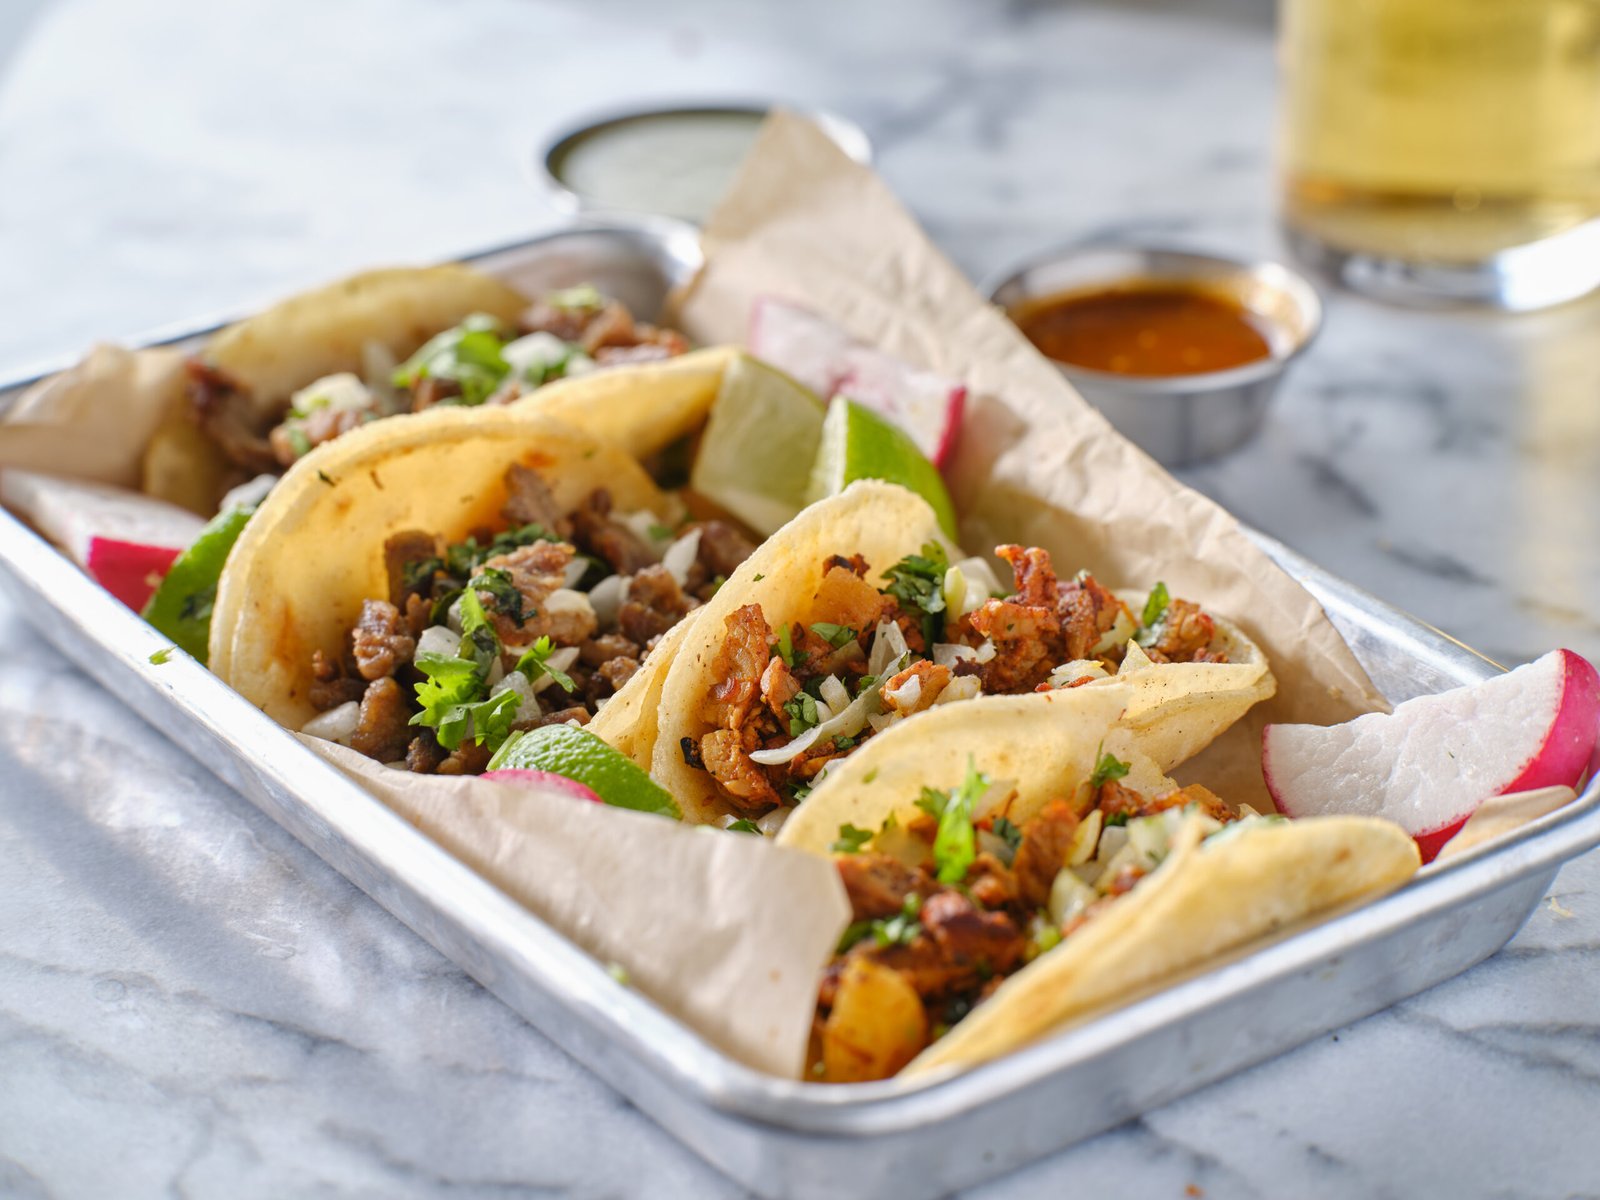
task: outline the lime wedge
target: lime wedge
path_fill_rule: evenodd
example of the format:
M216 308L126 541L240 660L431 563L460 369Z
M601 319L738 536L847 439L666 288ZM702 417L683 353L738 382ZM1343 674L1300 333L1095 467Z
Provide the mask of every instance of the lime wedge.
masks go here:
M807 487L822 428L824 408L815 395L776 369L741 353L726 368L703 435L690 480L692 488L736 515L763 537L771 534L797 514L806 502Z
M807 503L841 493L850 483L860 479L876 479L898 484L922 497L933 509L943 530L953 539L957 530L953 505L937 468L925 457L908 434L873 411L841 395L834 398L828 408L807 493Z
M491 759L487 770L517 769L550 772L582 784L600 797L606 804L681 819L681 813L672 796L636 764L591 732L571 725L554 725L534 729L512 736Z
M221 572L232 548L255 509L253 505L226 508L205 525L192 544L176 558L141 613L145 620L201 663L207 662L211 616Z

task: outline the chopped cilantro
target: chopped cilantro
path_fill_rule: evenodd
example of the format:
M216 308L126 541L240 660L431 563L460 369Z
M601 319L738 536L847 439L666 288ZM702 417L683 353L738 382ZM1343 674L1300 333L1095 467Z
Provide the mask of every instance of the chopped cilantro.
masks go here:
M514 669L523 673L531 683L543 675L549 676L555 684L570 694L576 691L575 681L563 671L548 664L547 660L555 648L549 636L541 636L519 659Z
M415 697L423 710L411 718L409 724L433 727L441 745L450 750L456 749L469 731L473 705L484 697L484 677L475 662L467 658L434 654L420 654L413 664L426 678L415 686Z
M921 554L904 557L884 574L884 578L890 581L889 586L881 590L895 599L903 608L921 614L923 635L930 645L939 640L943 632L945 605L942 580L949 565L944 547L934 541L923 545Z
M763 580L766 576L762 573L758 573L753 576L753 582L758 582Z
M473 314L458 326L440 333L426 343L394 372L393 386L410 389L427 377L453 382L460 391L448 398L445 403L473 406L482 404L500 385L511 369L501 353L504 343L500 323L487 314Z
M710 582L710 595L715 596L716 594L727 581L727 577L723 574L719 573L714 576Z
M585 311L602 309L606 304L605 298L592 283L584 283L575 286L550 292L545 297L545 303L554 308L570 311Z
M1104 827L1111 827L1126 826L1129 819L1129 814L1124 811L1106 815L1103 820Z
M285 425L286 436L297 459L309 453L312 448L309 438L303 430L293 426Z
M319 469L317 475L320 481L329 486L335 486L335 481L323 471Z
M1153 627L1160 621L1170 603L1170 595L1164 582L1158 581L1148 596L1140 617L1140 624L1145 627Z
M839 838L829 847L833 852L843 854L858 854L874 836L872 831L859 828L848 822L839 826Z
M878 773L878 768L874 767L867 772L863 778L863 782L869 784L876 780ZM893 814L884 822L887 829L889 821L893 821Z
M796 782L790 786L789 791L791 803L797 805L806 799L810 794L813 789L809 786Z
M782 707L789 718L789 732L791 737L797 737L806 730L821 723L822 718L815 699L808 693L802 692Z
M795 658L792 639L791 627L786 624L778 632L778 639L771 652L781 657L787 667L793 667Z
M656 541L667 541L673 539L675 533L671 527L659 522L651 522L648 527L648 533L650 538Z
M1025 957L1029 961L1055 948L1062 940L1062 933L1058 927L1048 922L1041 922L1030 939L1025 951Z
M890 917L852 923L843 933L837 951L841 954L870 936L881 948L896 944L908 945L923 931L918 919L921 907L921 898L915 893L910 893L905 898L900 912Z
M154 665L163 665L170 661L174 647L169 646L156 650L149 655L149 661Z
M524 597L515 585L509 572L495 568L486 568L471 579L468 588L475 593L488 593L495 611L520 625L524 619ZM474 598L481 604L481 595Z
M473 536L463 542L449 547L446 552L443 567L452 575L463 580L471 576L482 562L538 541L561 541L558 536L536 523L530 524L507 530L493 536L488 545L480 545Z
M615 982L624 987L630 986L631 978L627 969L620 964L613 961L607 964L607 973Z
M1090 790L1098 790L1104 783L1125 777L1130 772L1130 764L1119 760L1109 752L1104 752L1099 755L1097 763L1089 779Z
M1022 838L1022 832L1020 828L1006 817L1002 816L995 819L991 831L1003 840L1013 853L1019 848Z
M976 856L976 837L972 819L975 807L990 787L990 780L976 769L975 764L970 756L966 776L959 786L945 793L924 786L916 805L920 809L939 820L933 846L933 856L939 881L946 883L956 883L963 879Z
M729 831L749 833L760 835L761 831L755 822L745 818L741 818L732 822L724 828Z
M810 629L835 649L841 648L857 637L854 630L848 627L828 622L817 622L810 625Z
M853 737L842 735L835 735L831 740L836 751L845 751L853 748L856 744L857 739Z

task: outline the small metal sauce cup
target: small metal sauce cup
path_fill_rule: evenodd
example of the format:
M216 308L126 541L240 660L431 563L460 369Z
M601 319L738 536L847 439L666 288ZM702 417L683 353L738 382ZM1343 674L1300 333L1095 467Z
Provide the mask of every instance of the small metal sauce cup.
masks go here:
M1063 375L1125 435L1166 466L1182 466L1221 456L1252 438L1287 367L1310 344L1321 323L1321 302L1315 289L1302 277L1274 261L1245 261L1169 248L1104 245L1076 245L1040 253L990 283L989 298L1009 311L1026 300L1141 283L1201 285L1207 291L1234 299L1255 317L1271 349L1267 358L1226 370L1174 376L1129 376L1056 362Z
M752 101L726 101L645 106L610 111L561 129L538 151L533 166L534 175L555 208L566 214L586 219L669 221L698 225L706 214L697 212L648 210L607 203L572 186L565 171L569 156L587 140L632 124L646 128L651 122L664 122L676 117L730 116L763 119L776 107L789 107L774 102ZM814 107L794 107L789 110L811 121L851 159L870 166L873 155L870 139L860 125L837 113Z

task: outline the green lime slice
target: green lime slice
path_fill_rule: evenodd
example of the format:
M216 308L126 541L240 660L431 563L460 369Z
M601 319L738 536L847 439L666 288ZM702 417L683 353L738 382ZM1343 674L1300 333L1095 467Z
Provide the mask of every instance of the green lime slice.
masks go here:
M939 471L921 452L907 433L871 410L841 395L833 398L826 413L817 454L810 476L807 503L841 493L850 483L860 479L876 479L898 484L922 497L933 509L942 529L953 539L957 536L954 508Z
M704 431L690 481L695 490L730 511L763 536L768 536L797 514L806 502L807 486L822 430L824 407L814 394L781 372L747 355L739 355L726 367Z
M569 724L543 727L513 735L490 760L487 770L514 769L541 770L558 774L585 785L610 805L682 819L680 811L670 794L637 765L591 732Z
M147 622L200 662L207 662L211 616L221 572L232 548L255 510L254 505L231 507L218 514L205 525L193 543L178 556L145 606L141 614Z

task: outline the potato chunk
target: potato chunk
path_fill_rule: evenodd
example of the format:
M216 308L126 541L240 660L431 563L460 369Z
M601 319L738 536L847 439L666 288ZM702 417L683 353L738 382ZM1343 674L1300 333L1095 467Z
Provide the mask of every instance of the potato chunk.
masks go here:
M834 1004L822 1030L822 1059L827 1082L858 1082L891 1077L916 1056L928 1043L929 1025L922 1001L909 982L896 970L857 955L846 962L840 978Z

